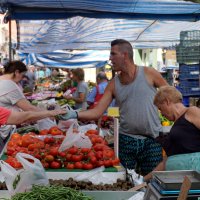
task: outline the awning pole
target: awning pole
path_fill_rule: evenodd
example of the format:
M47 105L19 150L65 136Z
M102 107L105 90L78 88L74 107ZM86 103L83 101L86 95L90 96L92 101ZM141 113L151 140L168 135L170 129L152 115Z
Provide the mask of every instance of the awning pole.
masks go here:
M11 20L9 20L9 61L13 60L12 59L12 55L11 48L12 44L11 33Z

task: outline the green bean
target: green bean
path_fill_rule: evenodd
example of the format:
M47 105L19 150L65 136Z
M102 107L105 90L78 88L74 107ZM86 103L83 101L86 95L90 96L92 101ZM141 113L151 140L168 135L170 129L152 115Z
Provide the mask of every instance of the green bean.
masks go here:
M11 200L92 200L93 198L87 196L78 191L74 190L74 189L61 186L38 186L34 185L31 191L17 194L12 197ZM4 198L2 198L0 198L0 200L8 200Z

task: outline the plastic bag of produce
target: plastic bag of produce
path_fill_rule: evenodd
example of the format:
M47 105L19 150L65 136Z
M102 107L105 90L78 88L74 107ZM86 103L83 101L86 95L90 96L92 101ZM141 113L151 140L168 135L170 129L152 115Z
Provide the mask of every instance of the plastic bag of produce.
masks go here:
M54 126L57 126L56 122L53 121L48 118L44 118L46 119L42 119L37 121L38 129L40 130L49 129Z
M17 153L16 156L17 160L22 164L23 168L24 169L18 170L14 169L14 168L2 160L0 161L1 171L6 183L6 185L10 194L13 195L17 193L24 192L31 189L33 184L34 185L48 185L49 183L47 176L43 167L40 161L34 157L28 154L22 153Z
M63 121L65 120L59 120L58 127L62 130L67 131L74 122L78 120L76 119L71 119L67 120Z
M81 130L80 126L79 126L77 121L75 121L70 127L67 132L66 135L66 136L61 145L59 149L59 151L64 151L69 148L73 146L75 146L81 148L91 148L92 146L92 144L88 136L86 136L84 131Z

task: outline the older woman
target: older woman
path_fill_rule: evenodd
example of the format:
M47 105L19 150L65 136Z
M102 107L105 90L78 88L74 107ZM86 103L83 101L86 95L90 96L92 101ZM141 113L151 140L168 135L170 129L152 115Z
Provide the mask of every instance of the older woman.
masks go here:
M69 100L71 99L75 101L76 102L75 107L75 109L81 109L86 110L87 106L87 99L88 91L88 87L87 83L84 82L84 73L83 69L79 68L72 70L72 80L76 83L78 84L76 90L71 97L70 95L64 96L64 97Z
M165 149L168 159L164 159L164 161L157 166L155 170L165 170L163 169L170 170L200 170L200 109L194 106L190 107L185 107L182 102L182 96L180 92L175 88L171 86L164 86L159 89L155 97L154 103L165 117L174 122L174 124L165 140L163 147ZM145 177L146 180L150 178L151 174L150 174Z

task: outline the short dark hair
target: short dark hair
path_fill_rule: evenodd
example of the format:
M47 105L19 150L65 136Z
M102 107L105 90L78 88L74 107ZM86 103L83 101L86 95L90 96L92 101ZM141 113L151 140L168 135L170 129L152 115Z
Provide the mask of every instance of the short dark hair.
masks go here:
M117 40L113 40L111 43L111 47L117 45L121 48L120 49L122 52L127 51L128 53L129 59L133 61L133 48L131 44L131 43L126 40L122 39L115 39Z
M22 61L16 60L15 61L11 61L5 64L4 67L4 74L9 74L13 73L18 70L21 74L21 72L25 72L27 71L27 67L26 66Z
M72 70L72 74L76 76L76 78L77 76L79 80L82 81L84 80L84 70L81 68L77 68Z
M103 80L107 80L107 77L105 72L102 71L98 73L96 77L98 79Z

